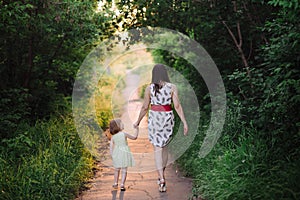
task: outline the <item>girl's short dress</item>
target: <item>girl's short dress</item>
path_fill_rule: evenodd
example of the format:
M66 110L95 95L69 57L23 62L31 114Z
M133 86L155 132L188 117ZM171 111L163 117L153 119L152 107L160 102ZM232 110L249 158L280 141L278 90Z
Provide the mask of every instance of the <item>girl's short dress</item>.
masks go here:
M112 138L111 138L114 143L114 146L112 156L113 166L116 168L130 167L134 166L134 160L131 152L127 142L125 134L122 132L120 132L112 136Z
M154 111L150 109L149 111L148 122L148 130L149 134L148 134L150 142L154 145L158 147L163 147L167 145L170 141L173 132L174 122L174 118L173 111ZM154 85L155 84L150 84L150 104L153 105L171 105L172 101L172 84L170 83L166 83L159 91L155 96Z

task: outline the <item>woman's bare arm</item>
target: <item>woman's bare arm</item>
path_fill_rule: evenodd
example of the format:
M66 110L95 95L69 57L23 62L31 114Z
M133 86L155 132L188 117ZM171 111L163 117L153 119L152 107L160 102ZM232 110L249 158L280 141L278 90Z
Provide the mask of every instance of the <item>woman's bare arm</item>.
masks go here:
M135 127L139 126L140 122L146 114L148 112L150 101L150 86L148 86L145 90L144 99L142 107L140 111L139 116L135 124L134 123L134 127Z
M173 86L172 98L174 105L174 107L176 111L184 125L184 135L187 135L188 131L188 127L184 114L181 104L178 97L178 91L176 86L174 84Z

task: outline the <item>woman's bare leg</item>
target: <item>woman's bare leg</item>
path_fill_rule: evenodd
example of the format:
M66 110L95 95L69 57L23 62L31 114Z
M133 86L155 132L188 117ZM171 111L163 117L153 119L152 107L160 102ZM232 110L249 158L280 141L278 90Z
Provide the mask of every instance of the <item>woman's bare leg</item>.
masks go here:
M159 178L159 191L162 192L166 192L165 178L164 173L165 168L167 163L167 150L163 148L159 147L155 147L155 158L157 170Z
M163 172L167 166L168 158L168 151L167 146L166 146L162 148L162 162Z
M163 161L162 150L164 150L160 147L158 147L154 146L155 155L156 169L157 167L158 176L161 178L159 179L164 179Z

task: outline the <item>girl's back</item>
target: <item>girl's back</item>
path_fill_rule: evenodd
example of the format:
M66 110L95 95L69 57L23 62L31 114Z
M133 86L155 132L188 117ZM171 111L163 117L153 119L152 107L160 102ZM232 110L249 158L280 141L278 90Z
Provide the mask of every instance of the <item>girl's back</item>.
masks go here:
M122 132L120 132L112 136L112 140L113 140L116 146L127 146L127 141L124 133Z
M134 161L129 146L127 145L127 141L124 133L122 132L120 132L112 136L112 140L114 144L114 146L112 154L113 164L115 168L130 167L134 165Z

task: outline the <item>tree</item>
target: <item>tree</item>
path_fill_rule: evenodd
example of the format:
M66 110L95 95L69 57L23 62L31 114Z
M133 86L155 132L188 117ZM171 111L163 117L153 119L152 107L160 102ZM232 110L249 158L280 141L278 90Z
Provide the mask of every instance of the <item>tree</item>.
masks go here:
M58 106L64 106L63 99L71 95L74 78L79 67L85 57L101 38L111 35L113 26L110 21L111 14L104 16L106 7L100 12L96 12L98 1L82 1L78 0L74 1L64 0L53 1L47 0L40 1L34 0L26 0L24 1L0 1L0 8L1 18L0 29L1 33L0 48L0 72L1 80L0 87L3 92L1 96L5 99L22 96L22 100L16 104L11 101L2 102L0 106L10 108L27 105L26 116L33 119L46 117L51 113L55 112ZM20 91L27 94L21 96ZM16 92L7 96L11 92ZM27 114L30 109L30 115Z

